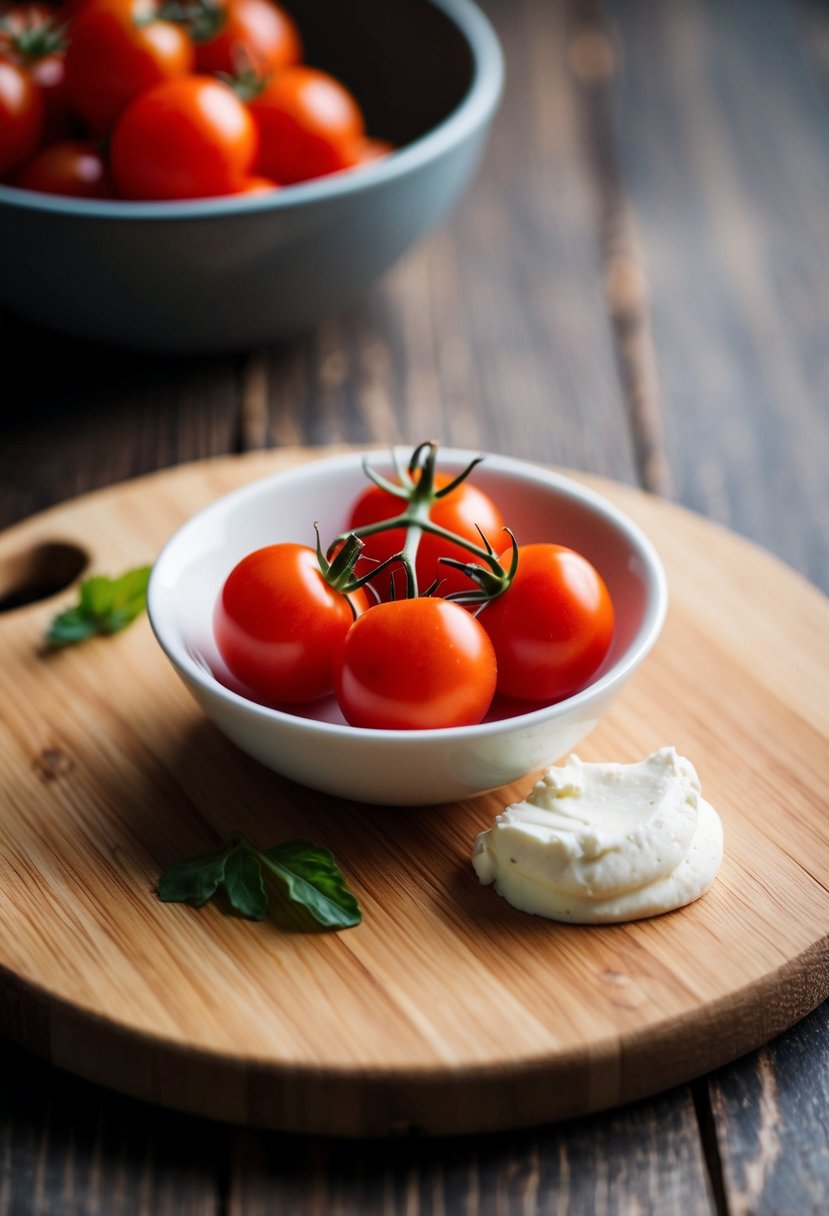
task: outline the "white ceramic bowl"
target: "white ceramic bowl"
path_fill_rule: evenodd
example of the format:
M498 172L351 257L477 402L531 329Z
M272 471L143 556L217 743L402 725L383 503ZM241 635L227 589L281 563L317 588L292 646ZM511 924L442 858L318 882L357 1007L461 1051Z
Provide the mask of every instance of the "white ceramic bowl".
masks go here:
M149 616L158 641L199 704L222 731L250 755L285 776L318 790L365 802L400 805L432 804L469 797L504 785L559 759L593 729L622 685L652 647L664 621L667 599L664 571L653 548L641 531L610 502L563 476L523 461L491 455L473 472L474 483L494 498L521 543L549 540L582 552L603 576L615 604L616 628L611 650L592 683L579 693L554 705L468 727L413 731L362 729L345 724L333 698L289 713L255 704L233 689L234 682L220 659L212 634L212 611L225 577L246 552L280 540L314 544L313 522L318 520L324 543L343 530L349 505L366 484L359 454L348 454L310 463L251 484L220 499L188 521L170 540L155 563L149 590ZM477 453L442 448L438 468L459 472ZM371 455L372 464L388 473L389 460L380 453Z

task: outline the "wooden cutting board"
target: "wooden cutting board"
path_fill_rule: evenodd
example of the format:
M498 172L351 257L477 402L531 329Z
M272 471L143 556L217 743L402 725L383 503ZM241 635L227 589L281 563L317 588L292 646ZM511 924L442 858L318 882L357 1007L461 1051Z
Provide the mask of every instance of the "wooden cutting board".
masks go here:
M42 630L70 593L0 615L0 1028L62 1067L142 1098L226 1119L306 1132L367 1135L419 1128L436 1134L484 1130L573 1116L646 1095L703 1073L769 1040L829 995L829 601L776 560L711 523L631 489L588 479L642 524L666 562L672 601L663 637L601 726L579 749L584 758L632 761L669 742L691 758L724 822L727 853L718 883L697 905L657 919L620 927L567 927L521 914L478 883L468 860L474 836L531 781L466 803L414 810L354 806L299 788L257 765L227 742L201 714L165 660L143 619L122 634L52 655L41 653ZM36 574L47 545L63 545L88 551L91 571L111 573L151 560L180 521L227 489L314 455L294 450L185 466L87 496L25 522L0 538L0 595ZM176 859L213 848L236 828L263 846L301 834L331 847L362 903L365 924L342 934L301 935L231 917L220 909L161 905L154 892L160 870Z

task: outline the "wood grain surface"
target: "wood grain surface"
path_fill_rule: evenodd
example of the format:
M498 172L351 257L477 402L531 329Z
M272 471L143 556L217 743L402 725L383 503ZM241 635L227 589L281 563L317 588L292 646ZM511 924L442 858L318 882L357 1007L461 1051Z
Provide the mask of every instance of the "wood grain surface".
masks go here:
M501 37L507 62L507 89L480 178L447 226L407 259L358 307L292 344L231 358L157 359L87 347L1 317L0 527L80 492L186 460L281 444L410 440L416 424L447 441L574 466L664 492L756 539L829 592L826 375L829 281L823 272L829 150L829 11L823 0L682 0L662 5L624 0L481 0ZM707 1079L614 1112L526 1132L440 1140L347 1144L218 1125L124 1098L55 1069L8 1040L0 1038L0 1211L5 1216L147 1216L282 1210L302 1216L625 1216L629 1213L825 1213L829 1204L829 1156L824 1151L829 1070L829 1003L791 1031Z
M680 914L613 928L562 927L517 913L475 879L468 862L474 835L531 782L460 804L403 813L339 802L286 782L243 757L206 722L179 683L143 622L122 635L65 652L38 653L55 596L0 619L0 653L7 678L2 704L0 862L4 1028L58 1064L141 1097L235 1121L327 1134L372 1135L413 1128L434 1133L481 1131L579 1115L646 1095L704 1072L766 1041L813 1008L829 991L829 850L823 770L829 751L829 605L816 590L737 538L675 507L607 482L606 491L643 525L665 559L672 594L668 625L655 653L582 751L586 758L634 760L669 742L697 763L707 796L722 812L728 845L721 877L708 896ZM365 924L351 933L305 937L243 922L212 908L199 912L159 904L153 892L160 869L182 856L207 851L236 830L262 845L304 834L331 847L364 904ZM107 490L36 517L0 537L0 570L21 568L20 555L57 541L87 545L91 571L114 572L151 559L178 524L219 493L310 456L300 449L179 468ZM774 577L775 604L757 613L758 593ZM800 627L783 646L774 642L793 619Z

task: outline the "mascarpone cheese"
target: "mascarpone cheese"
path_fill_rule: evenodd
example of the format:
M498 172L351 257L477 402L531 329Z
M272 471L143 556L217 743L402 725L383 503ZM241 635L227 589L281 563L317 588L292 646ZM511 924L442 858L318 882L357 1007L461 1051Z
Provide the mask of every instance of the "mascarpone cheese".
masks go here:
M692 764L669 746L634 764L590 764L572 755L564 765L550 767L525 800L507 807L491 829L477 836L471 860L482 884L494 883L497 891L518 909L562 921L578 923L613 923L656 915L688 904L703 894L714 880L722 860L723 842L722 826L716 811L702 799L699 779Z

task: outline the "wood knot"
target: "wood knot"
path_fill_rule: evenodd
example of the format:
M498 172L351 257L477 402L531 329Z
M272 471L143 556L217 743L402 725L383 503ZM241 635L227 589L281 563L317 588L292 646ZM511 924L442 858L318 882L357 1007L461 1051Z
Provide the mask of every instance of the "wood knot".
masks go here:
M619 985L623 986L630 983L630 978L624 973L611 968L605 968L602 973L602 979L609 984Z
M607 34L596 28L586 27L574 35L569 43L568 54L571 70L576 79L582 84L588 86L597 86L605 83L613 77L617 69L617 56L614 46Z
M607 993L612 1004L618 1008L628 1010L636 1010L648 1002L649 998L637 981L627 974L611 968L605 968L601 974L601 978L607 987Z
M68 754L59 748L55 747L49 747L42 750L33 762L33 767L38 776L45 782L53 781L64 776L70 772L74 766L74 762Z

